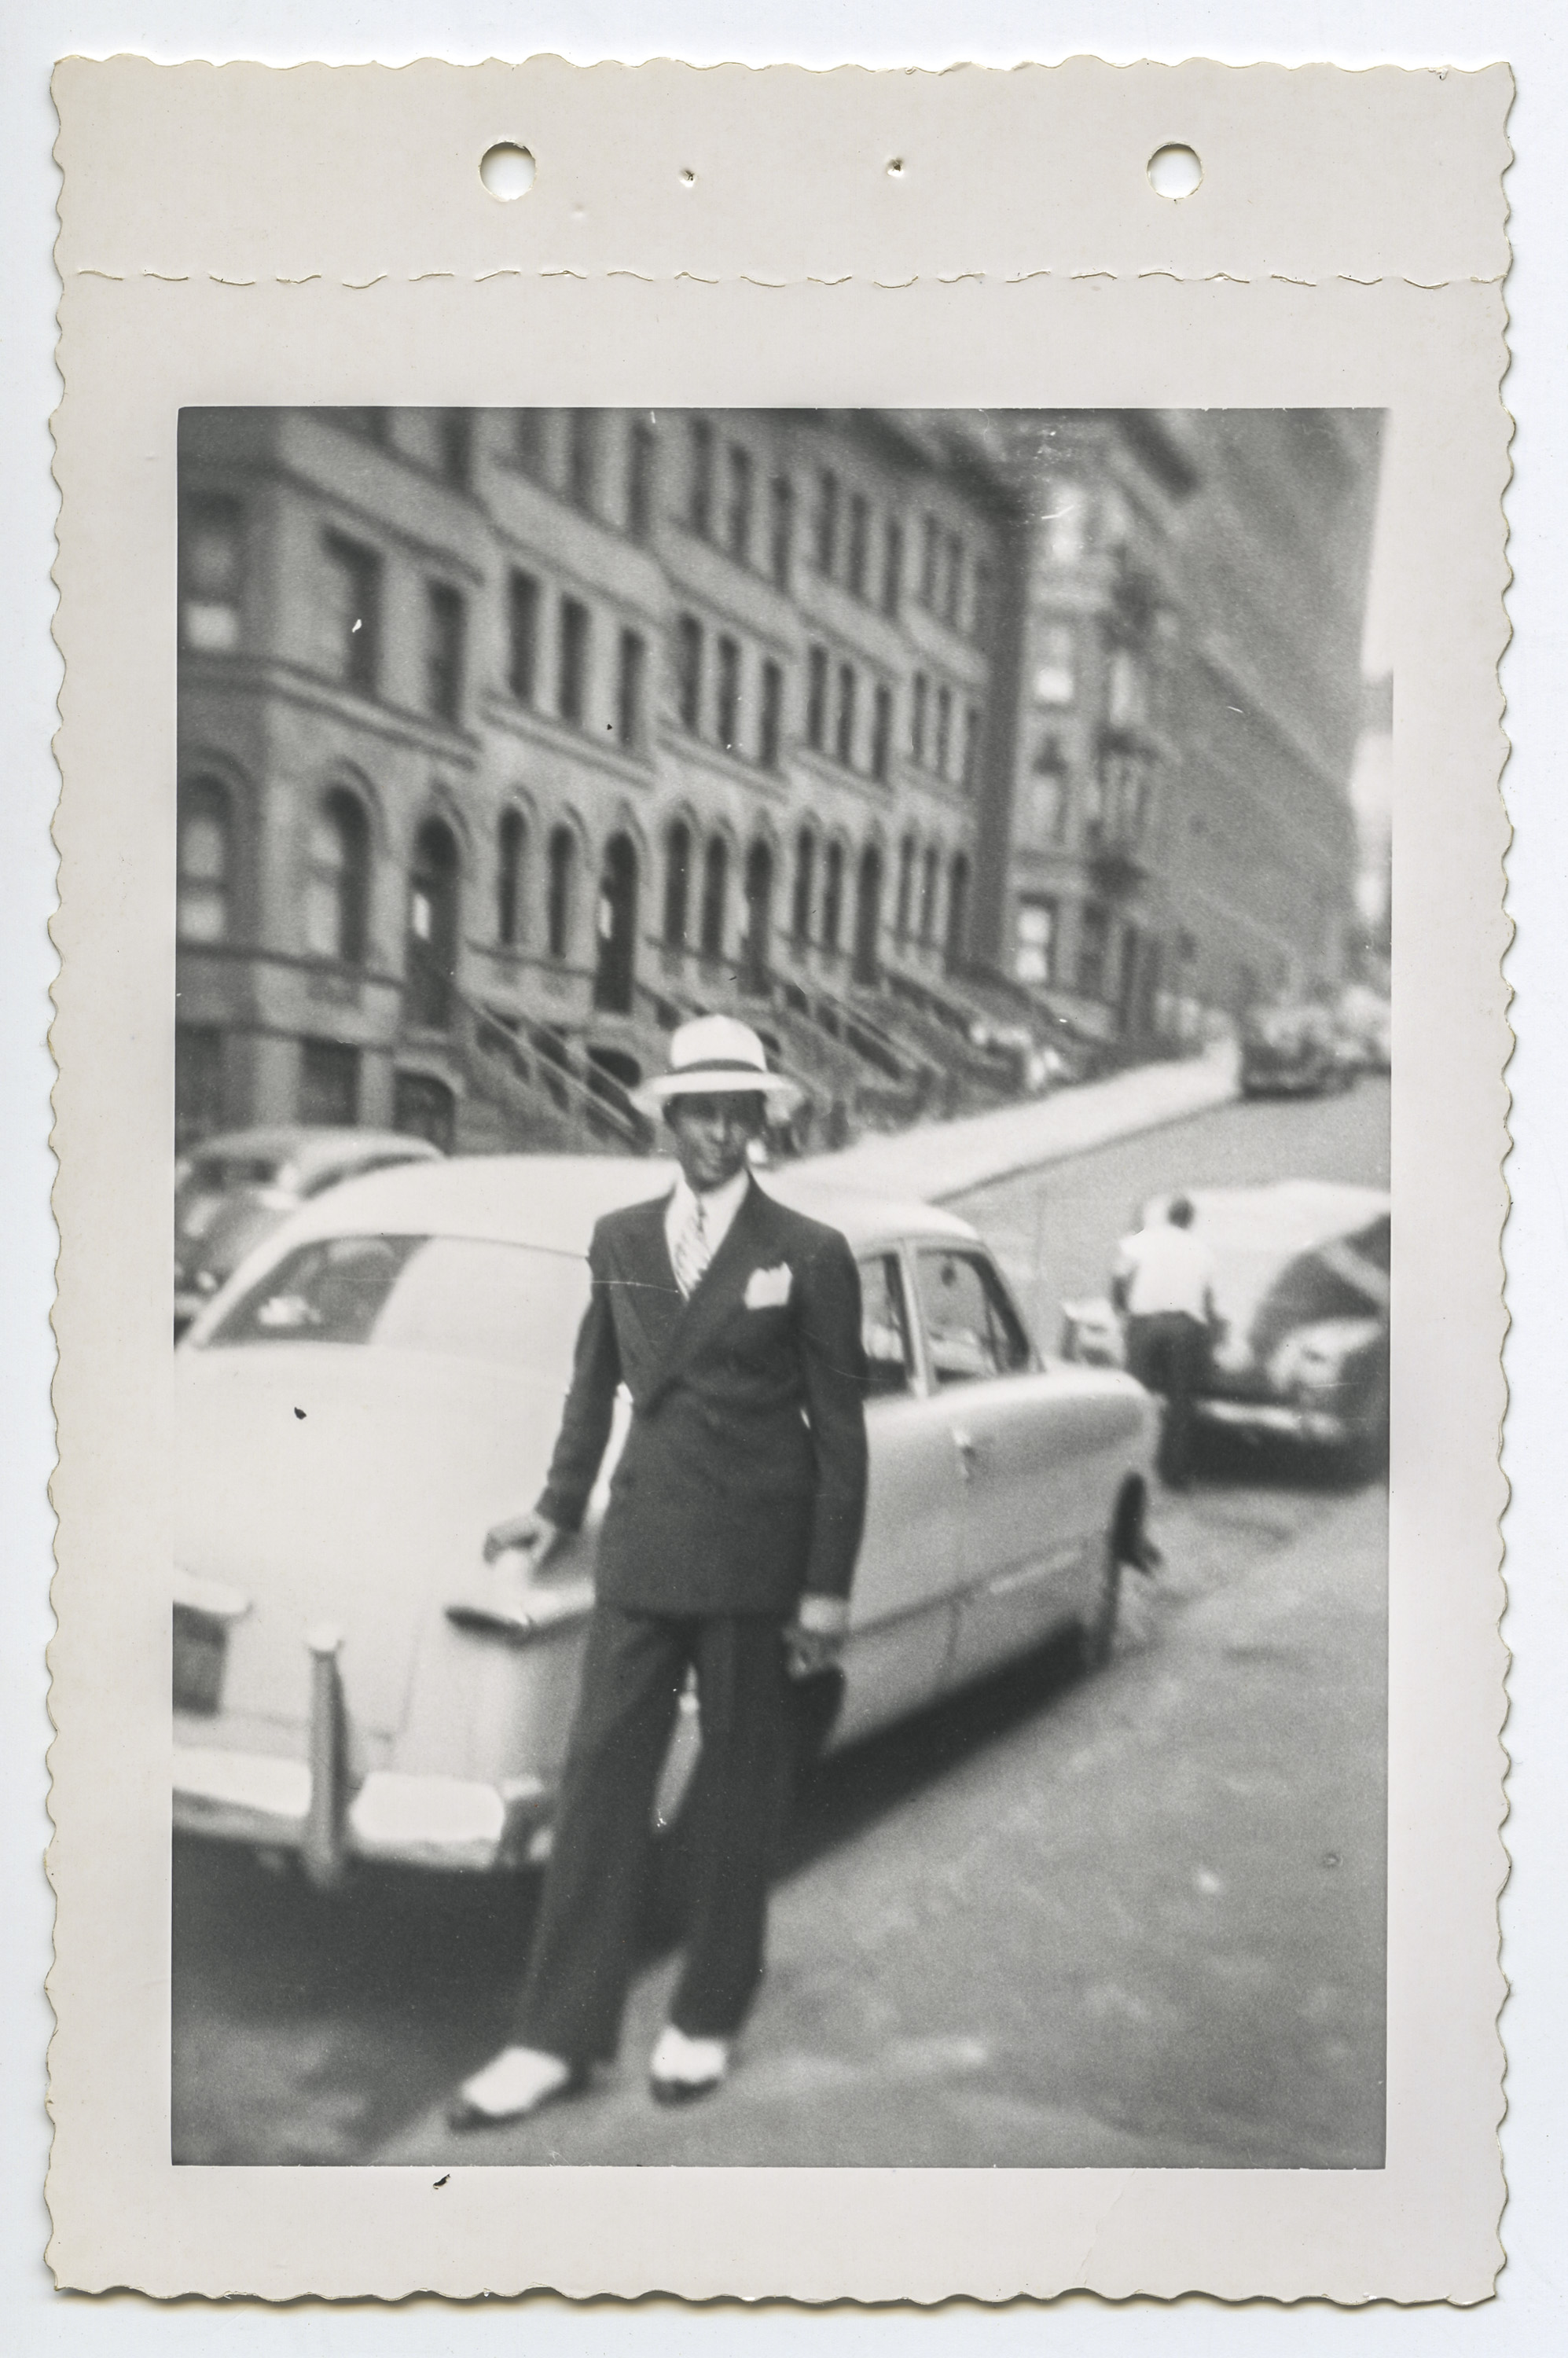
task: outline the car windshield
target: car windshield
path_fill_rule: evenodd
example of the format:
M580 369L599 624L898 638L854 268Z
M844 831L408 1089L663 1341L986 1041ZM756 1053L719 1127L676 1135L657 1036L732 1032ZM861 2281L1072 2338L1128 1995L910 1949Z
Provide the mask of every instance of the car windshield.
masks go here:
M498 1363L565 1381L589 1285L586 1261L578 1257L490 1240L412 1235L347 1235L319 1239L291 1250L232 1307L206 1338L206 1348L319 1343L463 1357Z

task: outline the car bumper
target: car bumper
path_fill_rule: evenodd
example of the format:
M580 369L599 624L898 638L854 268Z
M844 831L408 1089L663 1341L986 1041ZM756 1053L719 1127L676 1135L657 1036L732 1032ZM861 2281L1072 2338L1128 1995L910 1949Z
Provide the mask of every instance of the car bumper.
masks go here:
M1195 1413L1204 1421L1220 1427L1277 1433L1322 1444L1337 1444L1350 1439L1353 1428L1348 1419L1339 1412L1306 1404L1201 1398L1194 1401Z
M554 1799L543 1780L530 1776L497 1784L379 1769L367 1776L352 1794L327 1798L327 1814L333 1820L336 1855L451 1871L485 1871L524 1865ZM172 1763L173 1816L176 1830L201 1837L309 1854L319 1818L312 1767L305 1760L178 1745Z

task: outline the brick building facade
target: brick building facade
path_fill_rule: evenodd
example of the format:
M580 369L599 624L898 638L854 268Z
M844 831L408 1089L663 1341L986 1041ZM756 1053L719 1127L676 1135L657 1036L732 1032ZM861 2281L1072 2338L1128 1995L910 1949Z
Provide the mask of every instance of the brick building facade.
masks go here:
M459 1145L634 1140L626 1090L662 1061L667 1030L698 1007L732 1006L757 1022L827 1130L993 1100L1019 1079L998 1033L1137 1046L1191 1029L1194 1010L1324 968L1354 867L1345 784L1354 738L1354 664L1375 440L1346 414L1323 419L1027 413L190 410L181 431L178 1125L181 1138L263 1120L395 1123Z

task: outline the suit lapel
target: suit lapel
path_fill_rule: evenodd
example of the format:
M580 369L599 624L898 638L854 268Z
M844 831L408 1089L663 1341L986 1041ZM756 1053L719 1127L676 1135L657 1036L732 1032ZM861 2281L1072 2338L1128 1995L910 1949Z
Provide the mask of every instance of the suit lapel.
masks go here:
M766 1247L773 1227L773 1203L752 1180L730 1228L697 1288L683 1307L670 1335L644 1408L652 1410L708 1340L741 1295L745 1280Z
M638 1206L627 1224L622 1256L625 1264L623 1284L628 1304L643 1330L656 1361L666 1353L686 1308L670 1260L665 1229L668 1195Z

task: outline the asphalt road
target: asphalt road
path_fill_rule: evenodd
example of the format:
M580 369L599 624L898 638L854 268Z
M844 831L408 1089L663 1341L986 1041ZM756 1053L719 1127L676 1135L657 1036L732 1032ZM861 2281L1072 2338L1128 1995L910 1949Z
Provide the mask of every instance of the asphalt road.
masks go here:
M630 2007L622 2068L591 2093L515 2129L456 2145L441 2123L441 2099L498 2042L528 1937L530 1889L376 1873L328 1900L242 1856L176 1846L172 1996L173 2153L189 2162L652 2162L981 2166L1377 2167L1382 2152L1385 1492L1344 1490L1287 1454L1233 1453L1158 1517L1166 1568L1133 1589L1112 1664L1085 1682L1035 1663L825 1767L802 1794L775 1904L769 1977L730 2087L712 2104L670 2115L651 2105L640 2078L671 1973L654 1943ZM978 1193L963 1203L1037 1307L1101 1285L1109 1249L1142 1196L1159 1187L1301 1174L1387 1184L1388 1088L1369 1080L1339 1100L1229 1107Z

